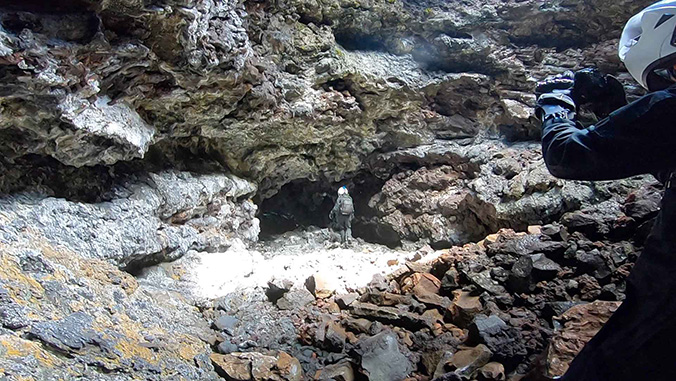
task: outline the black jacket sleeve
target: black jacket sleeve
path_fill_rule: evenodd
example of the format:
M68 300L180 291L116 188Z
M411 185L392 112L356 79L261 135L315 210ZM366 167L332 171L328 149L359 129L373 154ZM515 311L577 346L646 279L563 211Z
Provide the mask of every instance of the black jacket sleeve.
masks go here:
M545 121L543 125L542 149L545 162L549 170L554 176L567 179L588 180L609 180L672 169L676 168L676 86L665 90L649 94L617 110L593 126L581 130L573 121L558 118Z

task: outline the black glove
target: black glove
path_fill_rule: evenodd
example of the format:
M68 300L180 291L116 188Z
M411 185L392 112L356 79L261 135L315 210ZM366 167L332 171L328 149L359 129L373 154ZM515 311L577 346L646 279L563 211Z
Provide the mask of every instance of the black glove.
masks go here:
M563 118L571 120L575 118L576 104L570 96L575 83L574 79L574 75L570 70L564 73L547 79L538 83L535 92L538 97L536 104L535 114L542 122L552 118Z
M623 85L614 77L610 75L604 75L595 68L586 68L576 72L574 76L574 85L571 90L571 96L577 106L586 105L598 118L605 118L613 111L627 104L626 97Z
M569 95L574 86L575 82L575 74L571 71L567 71L563 73L555 76L548 77L544 80L537 83L535 90L535 94L538 96L548 93L562 93Z

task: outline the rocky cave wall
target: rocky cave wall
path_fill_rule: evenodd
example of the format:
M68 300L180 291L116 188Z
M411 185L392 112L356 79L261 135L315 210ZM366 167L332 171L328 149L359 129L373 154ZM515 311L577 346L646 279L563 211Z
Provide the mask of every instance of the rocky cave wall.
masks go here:
M0 252L3 263L0 279L0 351L5 357L2 366L24 376L41 377L60 366L60 377L103 377L111 372L134 373L146 379L213 377L213 367L204 357L214 339L202 337L199 312L175 292L137 283L119 268L135 274L151 264L177 259L190 251L220 252L235 244L257 241L260 229L255 215L288 215L289 227L326 223L324 216L338 186L347 183L357 200L356 236L394 246L410 240L440 248L476 241L504 226L517 229L567 218L583 229L598 229L596 221L621 218L627 195L651 180L640 178L611 183L564 182L549 176L539 156L538 130L532 117L532 86L537 79L569 69L596 66L621 78L631 98L642 93L622 68L614 50L624 21L651 1L524 1L280 0L276 1L200 0L71 0L54 2L6 0L0 6ZM177 304L183 307L180 321L168 331L162 322L175 314ZM67 336L69 326L87 334L75 341ZM70 355L89 368L65 360Z

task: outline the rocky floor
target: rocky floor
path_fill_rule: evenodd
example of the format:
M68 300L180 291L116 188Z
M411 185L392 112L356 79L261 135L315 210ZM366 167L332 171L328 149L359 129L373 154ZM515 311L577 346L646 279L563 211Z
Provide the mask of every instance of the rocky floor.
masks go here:
M298 380L304 379L371 380L516 380L537 365L554 375L563 373L568 363L624 298L624 283L659 206L660 189L649 183L622 196L562 215L557 223L531 227L520 233L506 228L476 243L436 251L427 246L395 250L356 239L347 247L341 247L334 232L316 228L293 231L262 242L244 241L258 227L245 192L249 188L235 178L215 178L163 171L148 179L130 178L105 201L89 203L67 201L32 192L4 198L0 206L0 372L10 379L159 379ZM138 247L134 237L151 237L158 245L157 259L172 260L130 271L128 258L107 250L93 251L104 237L75 234L91 230L87 226L103 226L95 231L134 231L112 247ZM185 253L178 260L166 254L177 246L166 238L172 229L194 232L198 244L184 246ZM163 192L169 188L185 192L186 198L173 199ZM149 221L155 229L146 235L135 221ZM152 205L152 209L137 209L140 204ZM535 361L544 352L546 361Z
M624 281L640 251L642 235L657 210L656 189L649 185L631 194L614 208L600 206L565 214L557 224L530 227L526 233L505 229L473 244L437 251L427 248L416 251L395 251L357 240L349 249L339 248L327 230L313 229L303 232L291 232L249 250L235 245L226 253L190 253L178 261L148 269L139 279L140 284L152 284L163 278L173 289L191 292L216 334L211 361L220 375L232 380L297 379L339 380L518 380L534 367L551 376L562 375L573 357L603 324L624 298ZM264 375L256 375L257 369L268 369Z

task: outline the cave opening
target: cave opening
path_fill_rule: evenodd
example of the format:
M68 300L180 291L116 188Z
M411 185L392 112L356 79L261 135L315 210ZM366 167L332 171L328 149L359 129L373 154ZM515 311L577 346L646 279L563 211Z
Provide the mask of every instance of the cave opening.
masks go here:
M351 31L344 31L342 32L335 33L336 42L345 49L349 51L388 51L387 47L381 38L376 36L364 35L360 33L356 33Z
M324 228L330 227L329 214L336 201L338 188L343 185L347 186L354 202L355 218L352 224L353 238L360 238L367 242L381 244L391 247L398 247L401 243L399 236L391 229L378 222L376 212L369 206L369 202L374 195L380 191L385 181L366 171L361 171L346 181L337 183L326 181L311 181L307 179L296 180L283 186L278 193L267 199L259 200L259 215L261 230L260 237L263 241L272 239L281 234L296 230L301 230L313 227Z
M72 42L87 43L93 39L99 30L100 24L99 18L94 12L90 3L85 1L64 1L58 3L34 0L18 1L11 0L0 5L0 26L9 32L17 35L27 29L35 33L42 34L52 39Z
M53 13L69 12L79 12L91 10L95 7L96 2L89 0L61 0L57 1L49 0L4 0L0 6L0 9L27 12L41 12L55 14Z

